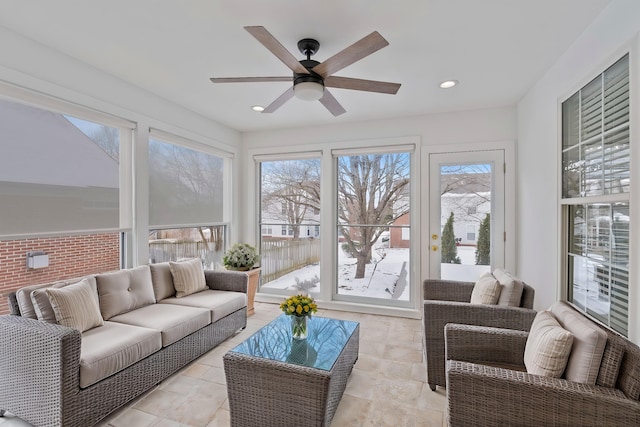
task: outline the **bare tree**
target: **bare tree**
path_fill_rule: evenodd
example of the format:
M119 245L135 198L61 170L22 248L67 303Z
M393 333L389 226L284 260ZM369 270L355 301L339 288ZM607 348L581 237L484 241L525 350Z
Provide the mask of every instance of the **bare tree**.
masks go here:
M355 278L364 278L366 265L371 259L371 249L380 236L387 228L381 226L391 224L396 219L409 211L409 155L405 153L390 154L347 156L338 158L338 217L342 225L341 230L342 236L357 261Z
M120 138L119 129L103 125L100 125L89 135L90 139L103 150L113 159L119 163L119 142Z
M263 163L262 180L262 204L263 216L266 212L268 217L283 221L293 227L293 239L297 241L300 237L300 226L306 221L310 221L310 217L320 209L320 163L318 159L311 159L307 160L282 161Z

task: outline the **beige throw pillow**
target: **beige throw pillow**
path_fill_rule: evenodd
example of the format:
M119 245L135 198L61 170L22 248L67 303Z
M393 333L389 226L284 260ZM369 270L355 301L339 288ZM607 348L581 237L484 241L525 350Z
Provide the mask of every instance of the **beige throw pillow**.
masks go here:
M497 304L503 306L508 306L519 307L521 300L524 286L522 282L504 270L497 268L493 272L493 274L500 284L501 288L500 296Z
M470 303L473 304L495 305L499 299L500 291L500 283L491 275L479 277L478 282L476 282L472 291Z
M207 289L204 273L201 260L198 257L190 260L181 262L170 262L169 264L171 273L176 291L176 298L180 298L203 290Z
M574 339L571 353L568 360L565 372L565 378L572 381L588 384L595 385L598 375L606 344L608 338L606 332L593 322L577 312L564 302L557 302L549 309L556 318L562 327L570 332L574 335Z
M87 279L80 280L80 282L60 288L48 288L45 290L55 314L56 319L59 324L73 328L83 332L93 328L104 324L100 311L97 294Z
M565 370L572 346L574 337L571 333L562 328L553 315L547 311L542 311L537 314L532 324L525 347L524 358L524 363L528 373L544 376L560 378Z

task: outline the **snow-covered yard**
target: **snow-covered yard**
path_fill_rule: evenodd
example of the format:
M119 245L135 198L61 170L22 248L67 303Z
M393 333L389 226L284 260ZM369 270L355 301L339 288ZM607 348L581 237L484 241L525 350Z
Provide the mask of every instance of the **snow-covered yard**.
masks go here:
M400 248L386 249L384 243L378 243L374 251L373 262L366 266L365 277L361 279L355 279L356 259L349 256L338 246L338 254L337 290L339 295L353 295L371 298L409 300L409 285L410 278L409 249ZM289 290L295 292L300 290L312 292L319 292L319 280L321 273L320 264L315 264L304 267L263 285L264 288ZM460 246L457 252L463 264L442 264L442 277L447 279L475 281L483 273L489 270L489 266L479 266L473 265L475 258L475 247L468 247ZM333 274L324 269L323 274Z

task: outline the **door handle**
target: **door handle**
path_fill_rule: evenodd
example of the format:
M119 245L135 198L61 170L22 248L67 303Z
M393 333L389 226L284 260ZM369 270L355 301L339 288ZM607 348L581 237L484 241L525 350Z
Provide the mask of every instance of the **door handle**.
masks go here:
M438 246L436 245L432 245L431 248L433 252L434 250L434 252L438 250Z

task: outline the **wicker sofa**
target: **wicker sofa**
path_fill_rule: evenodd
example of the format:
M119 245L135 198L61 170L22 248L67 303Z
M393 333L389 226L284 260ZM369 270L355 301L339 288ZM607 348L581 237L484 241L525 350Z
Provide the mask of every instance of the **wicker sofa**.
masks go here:
M435 392L437 386L446 387L444 326L448 323L454 323L506 328L525 331L529 329L537 311L532 309L534 300L535 290L524 282L518 307L501 305L471 304L470 302L475 283L458 281L428 279L423 282L423 317L424 339L423 346L427 368L427 381L431 389Z
M216 346L246 326L247 275L239 272L201 271L207 288L177 299L171 267L168 262L91 276L80 282L71 280L61 283L29 286L9 295L12 315L0 316L0 415L7 411L36 426L88 427L93 425L112 412L151 388L187 364ZM46 314L35 299L52 293L41 291L54 288L67 289L87 283L95 284L97 302L103 318L103 324L84 331L46 320Z
M589 368L593 373L593 384L568 380L569 363L560 379L528 373L523 360L529 332L467 325L452 324L446 325L447 367L447 389L449 425L470 427L515 426L575 426L612 427L640 425L640 348L626 339L598 325L565 303L559 302L554 305L568 313L574 313L596 327L604 337L600 362L582 364L583 368ZM574 339L569 359L580 356L585 347L578 347Z

